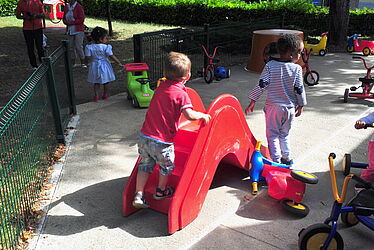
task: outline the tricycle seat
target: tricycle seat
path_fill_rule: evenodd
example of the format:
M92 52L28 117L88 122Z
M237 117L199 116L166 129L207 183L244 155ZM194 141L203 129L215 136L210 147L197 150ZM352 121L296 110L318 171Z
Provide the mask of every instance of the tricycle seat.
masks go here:
M363 82L361 83L366 83L371 84L369 83L374 83L374 79L364 78L359 78L359 81Z
M351 206L354 207L367 208L372 210L373 212L374 206L374 190L372 189L367 189L363 190L356 195L350 203ZM358 209L359 214L360 212L360 210L367 210L365 209Z

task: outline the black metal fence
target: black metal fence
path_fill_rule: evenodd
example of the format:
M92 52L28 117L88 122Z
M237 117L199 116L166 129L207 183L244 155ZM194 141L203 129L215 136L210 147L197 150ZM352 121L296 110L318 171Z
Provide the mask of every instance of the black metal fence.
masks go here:
M43 62L18 91L8 103L0 112L0 249L16 249L19 240L23 232L29 225L29 220L33 205L37 198L47 174L47 168L49 164L51 155L58 143L64 143L64 131L72 115L76 113L71 68L71 61L69 57L69 43L66 41L47 58L43 58Z
M195 77L202 71L206 61L201 45L205 46L210 54L213 53L213 49L218 46L223 47L218 49L216 57L220 60L220 65L225 66L236 64L244 63L250 54L253 31L260 29L283 28L283 19L281 16L272 18L255 19L247 23L230 23L223 25L217 25L213 26L205 25L204 27L190 28L179 28L139 34L133 35L134 49L134 58L135 62L146 62L150 68L149 73L150 79L154 84L163 74L163 62L168 52L173 51L181 52L188 55L192 62L192 76Z

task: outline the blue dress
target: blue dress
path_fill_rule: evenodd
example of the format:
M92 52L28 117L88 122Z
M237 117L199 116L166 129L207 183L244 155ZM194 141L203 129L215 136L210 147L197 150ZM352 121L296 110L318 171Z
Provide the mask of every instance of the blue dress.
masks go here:
M115 80L115 75L112 67L110 61L109 63L108 56L114 55L113 54L111 45L103 44L91 44L86 46L85 51L85 55L91 57L91 59L88 76L87 81L90 83L95 83L104 84Z

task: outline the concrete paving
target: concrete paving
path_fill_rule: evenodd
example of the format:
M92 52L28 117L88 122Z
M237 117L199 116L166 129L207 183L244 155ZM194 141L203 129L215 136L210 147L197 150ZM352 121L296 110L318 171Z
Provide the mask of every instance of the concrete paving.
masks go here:
M344 89L354 85L359 85L358 78L364 76L366 72L361 61L353 61L350 54L328 54L324 57L315 56L310 59L311 68L320 73L320 84L312 87L306 87L308 103L303 113L296 121L291 133L291 142L293 157L297 168L314 173L319 177L319 184L308 186L303 202L309 206L310 212L306 218L297 218L282 209L280 201L272 198L267 194L266 187L260 188L260 194L248 200L243 199L244 195L250 192L250 183L246 178L249 172L230 166L220 166L209 191L200 214L197 219L185 228L171 235L167 235L167 216L149 209L140 211L128 217L121 216L121 195L137 158L137 136L147 109L134 109L126 99L126 93L113 96L108 100L83 104L77 107L80 118L75 134L64 161L60 175L40 234L34 238L31 248L43 250L52 249L241 249L297 249L298 233L302 228L317 223L322 223L329 214L333 200L329 176L327 156L331 152L335 152L337 156L335 162L340 172L342 158L345 153L351 153L354 161L366 162L368 141L374 130L355 130L353 126L355 121L362 116L374 111L373 100L360 100L350 99L348 103L343 103ZM257 84L258 74L245 71L243 65L232 67L232 77L208 85L201 79L194 80L186 85L199 92L206 107L220 94L229 93L237 96L244 109L248 103L247 92ZM345 249L373 249L373 233L362 225L348 228L339 222L339 232L345 240ZM256 138L266 143L263 108L264 98L263 96L255 107L255 111L246 117L248 125ZM343 176L341 172L337 174L339 187L341 187ZM353 183L351 183L348 196L353 196ZM374 57L367 57L370 66L374 63Z

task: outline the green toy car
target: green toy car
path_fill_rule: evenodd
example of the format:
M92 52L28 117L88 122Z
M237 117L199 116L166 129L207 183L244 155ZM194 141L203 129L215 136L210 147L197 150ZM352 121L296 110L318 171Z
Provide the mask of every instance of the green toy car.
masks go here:
M146 63L131 63L125 65L127 73L127 94L128 92L127 99L131 102L134 107L139 108L144 108L148 107L153 96L154 91L150 87L150 80L148 77L148 72L149 68Z

